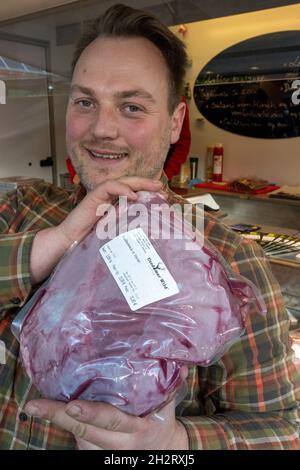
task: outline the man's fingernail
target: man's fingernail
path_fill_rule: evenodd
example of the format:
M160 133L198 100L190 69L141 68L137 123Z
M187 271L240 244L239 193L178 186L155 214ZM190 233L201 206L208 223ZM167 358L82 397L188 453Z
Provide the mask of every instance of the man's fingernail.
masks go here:
M77 405L73 405L68 408L66 408L65 412L69 415L73 417L78 417L82 415L82 409Z
M34 416L38 417L42 415L41 409L34 405L26 405L25 409L24 411L28 414L32 416Z
M158 185L162 185L162 182L159 180L152 180L153 183Z

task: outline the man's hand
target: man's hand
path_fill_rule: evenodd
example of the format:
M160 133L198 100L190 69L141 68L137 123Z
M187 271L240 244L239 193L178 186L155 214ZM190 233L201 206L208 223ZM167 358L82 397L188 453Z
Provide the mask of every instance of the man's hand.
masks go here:
M107 205L120 196L126 197L133 202L137 199L136 191L144 190L149 191L157 191L161 189L162 185L161 181L153 181L146 178L136 177L124 177L116 180L108 180L101 184L95 189L87 194L81 202L66 218L63 222L56 227L49 228L38 232L34 239L31 253L30 262L31 276L33 284L39 283L49 275L55 266L66 251L73 243L81 241L89 232L99 219L103 216L107 209Z
M124 177L116 180L108 180L101 184L95 189L87 194L82 201L67 217L57 228L57 233L61 236L65 238L66 245L69 247L74 241L79 241L83 239L99 219L107 211L107 205L112 203L115 199L121 196L125 197L134 202L137 198L136 191L144 190L149 191L157 191L161 189L162 185L161 181L153 181L146 178L136 177ZM100 209L102 205L103 210Z
M141 418L128 415L109 404L84 401L74 401L67 404L48 400L35 400L28 403L25 408L26 413L46 419L70 432L75 436L79 449L84 450L136 450L140 449L149 450L184 450L188 449L188 440L187 433L182 423L175 419L175 400L173 400L158 412Z

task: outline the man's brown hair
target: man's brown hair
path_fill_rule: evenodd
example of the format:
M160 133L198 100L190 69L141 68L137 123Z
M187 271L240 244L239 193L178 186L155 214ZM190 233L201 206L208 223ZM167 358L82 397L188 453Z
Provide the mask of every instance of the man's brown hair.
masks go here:
M98 37L113 38L119 37L128 38L140 37L145 38L152 42L161 52L166 63L169 73L169 98L168 102L169 112L172 113L179 102L181 98L185 73L187 64L187 55L185 49L185 45L163 24L153 15L142 10L138 10L121 4L117 4L108 9L104 14L88 22L83 33L78 42L73 56L72 67L72 73L83 50L93 41Z

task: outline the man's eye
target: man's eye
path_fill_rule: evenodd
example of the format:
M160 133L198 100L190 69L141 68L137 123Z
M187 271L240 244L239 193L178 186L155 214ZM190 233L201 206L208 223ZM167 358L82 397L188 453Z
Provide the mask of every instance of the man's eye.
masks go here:
M75 103L77 105L80 107L85 108L90 108L92 106L92 102L88 100L82 99L78 100L76 100Z
M132 114L142 111L142 110L139 106L135 105L126 105L125 107L125 111L130 112L128 113Z

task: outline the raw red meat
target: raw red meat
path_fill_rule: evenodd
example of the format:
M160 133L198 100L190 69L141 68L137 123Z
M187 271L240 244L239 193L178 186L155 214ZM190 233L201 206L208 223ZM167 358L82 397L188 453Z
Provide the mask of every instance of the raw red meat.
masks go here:
M180 367L183 363L207 366L218 358L243 331L244 319L252 300L257 300L253 286L244 279L234 279L222 259L210 245L200 247L200 241L190 232L196 250L186 250L186 239L176 239L174 235L181 226L181 218L178 214L171 222L171 239L152 239L152 244L177 282L179 293L136 310L132 311L99 253L99 248L107 242L99 240L94 230L68 254L59 263L47 288L43 291L23 324L21 335L21 352L27 372L44 397L66 401L74 399L96 400L108 402L131 414L143 416L166 402L180 385ZM153 216L158 218L160 204L166 204L166 195L141 192L138 197L150 214L151 204L158 204ZM146 217L140 217L138 224L151 239ZM164 232L170 228L169 224L160 222L159 227ZM251 309L257 312L263 309L258 300L257 308Z

